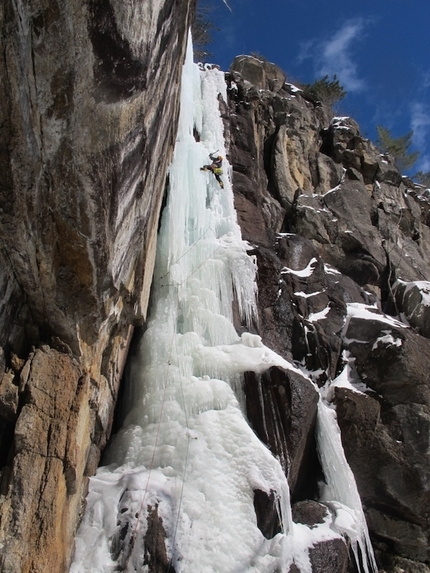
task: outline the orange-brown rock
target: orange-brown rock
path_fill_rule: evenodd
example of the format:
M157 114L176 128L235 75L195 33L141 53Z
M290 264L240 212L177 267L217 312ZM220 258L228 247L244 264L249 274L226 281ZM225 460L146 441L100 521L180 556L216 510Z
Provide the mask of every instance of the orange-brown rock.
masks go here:
M7 2L1 11L2 57L0 61L0 242L0 465L1 479L0 520L0 571L10 573L66 571L73 546L73 535L86 485L85 476L94 473L110 430L121 375L134 326L145 320L153 269L158 219L166 184L166 172L172 155L178 117L180 76L194 0L123 2L119 0L66 1L29 0L22 2Z

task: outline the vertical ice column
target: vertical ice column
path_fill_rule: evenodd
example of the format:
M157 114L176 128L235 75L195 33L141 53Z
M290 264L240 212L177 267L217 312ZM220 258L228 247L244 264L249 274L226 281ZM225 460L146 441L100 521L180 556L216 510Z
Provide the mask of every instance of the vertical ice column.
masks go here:
M361 502L354 476L346 459L341 440L340 432L337 422L335 410L327 406L320 397L318 406L317 429L317 440L319 456L327 485L321 499L335 510L336 517L334 525L336 529L348 537L354 554L358 569L365 573L376 572L377 568Z
M286 534L280 534L271 540L265 539L257 526L253 501L255 488L275 495L286 532L292 529L288 484L279 463L256 437L242 413L234 389L244 370L270 366L269 351L253 336L239 338L232 324L232 303L235 296L244 319L250 320L255 312L255 260L247 255L247 246L242 240L233 204L228 161L224 160L224 189L220 188L212 174L200 170L211 151L226 156L218 96L226 97L224 75L217 70L199 70L192 62L192 48L190 42L182 79L181 111L178 133L170 175L170 190L160 229L150 316L145 334L140 342L139 355L132 366L133 389L124 426L112 442L106 457L106 464L90 482L86 511L76 542L76 555L71 572L145 571L151 560L145 539L154 509L163 522L168 560L176 573L236 571L244 568L250 573L258 573L276 569L288 573L292 558L285 551ZM200 133L199 142L194 137L194 128Z
M169 194L160 229L150 313L146 331L139 344L139 352L131 367L133 384L124 425L111 444L103 466L91 480L85 514L77 539L72 573L92 573L148 571L152 558L145 538L155 513L162 521L169 567L177 573L231 573L244 569L248 573L289 572L293 560L303 573L312 573L308 549L315 543L341 536L325 523L312 528L292 523L288 485L280 464L250 429L238 402L241 375L246 369L261 372L275 364L287 369L295 368L264 346L259 338L248 333L239 338L232 323L232 301L236 297L244 322L255 316L255 261L247 253L247 245L242 241L233 203L228 161L224 160L223 190L211 173L200 171L211 151L226 156L218 96L226 97L224 75L216 69L200 69L192 63L192 50L190 42L182 78L181 111L178 133L170 175ZM333 504L337 506L336 529L351 536L352 542L364 552L367 541L362 526L353 476L348 471L331 416L321 405L319 417L319 449ZM256 488L275 496L284 530L272 539L266 539L258 528L253 501ZM197 142L193 130L200 134Z

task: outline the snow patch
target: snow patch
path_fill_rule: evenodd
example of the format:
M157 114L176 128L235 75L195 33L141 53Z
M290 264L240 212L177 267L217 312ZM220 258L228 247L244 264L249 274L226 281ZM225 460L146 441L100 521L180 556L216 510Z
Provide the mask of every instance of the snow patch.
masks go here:
M295 93L299 93L303 91L303 90L299 88L293 84L286 82L285 83L285 84L291 92Z
M351 318L358 318L358 319L374 321L389 325L396 328L406 328L405 324L392 317L391 317L380 312L375 305L368 305L361 303L347 303L347 313L342 333L342 336L346 342L352 342L352 338L347 340L345 335L348 329ZM359 342L366 343L366 340L355 340L355 342Z
M309 315L307 320L311 322L316 322L320 320L322 320L326 318L330 311L330 304L328 304L323 310L316 313L312 313Z
M372 347L372 351L379 347L377 346L382 346L386 347L391 346L401 347L402 345L402 340L399 338L394 338L391 333L391 331L383 330L384 334L384 335L377 338Z
M324 272L327 274L337 275L341 275L342 273L336 269L332 267L328 264L324 263Z
M300 291L294 292L294 296L307 299L308 298L316 296L325 292L326 289L321 290L323 291L317 291L310 293L305 293L302 291Z
M296 270L285 267L281 270L281 274L290 274L303 278L310 277L315 269L315 266L318 262L316 258L314 258L316 257L312 258L308 264L304 269L300 270Z

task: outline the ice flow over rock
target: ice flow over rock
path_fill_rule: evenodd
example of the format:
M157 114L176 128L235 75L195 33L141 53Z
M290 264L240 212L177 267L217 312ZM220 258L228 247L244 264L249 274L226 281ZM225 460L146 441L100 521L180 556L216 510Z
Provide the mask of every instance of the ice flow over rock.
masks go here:
M228 162L224 160L223 190L211 173L199 170L208 160L208 153L216 151L225 157L223 126L219 111L218 96L225 98L225 82L223 72L210 69L200 70L193 62L190 42L183 73L180 121L174 157L170 171L169 194L160 229L150 317L140 345L139 356L131 366L133 386L130 392L129 409L123 428L114 439L107 455L107 464L91 479L86 510L77 538L72 573L119 571L150 571L151 555L148 546L150 522L156 512L164 527L166 569L180 573L208 573L288 571L293 562L305 573L312 573L308 548L318 541L340 537L343 530L325 523L312 530L292 523L288 485L280 465L249 427L242 409L241 375L247 370L261 372L275 364L288 370L294 367L262 344L258 336L246 333L239 337L232 324L232 303L235 296L243 320L249 324L256 314L255 260L247 254L247 246L242 240L234 209ZM283 531L271 539L266 539L258 528L253 502L255 488L275 495Z

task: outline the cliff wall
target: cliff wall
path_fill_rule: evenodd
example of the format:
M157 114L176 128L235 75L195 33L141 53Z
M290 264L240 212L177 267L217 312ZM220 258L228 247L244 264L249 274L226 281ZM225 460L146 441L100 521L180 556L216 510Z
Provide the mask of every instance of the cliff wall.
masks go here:
M85 476L93 474L110 431L117 392L133 326L144 322L152 274L158 219L176 134L180 75L194 0L175 0L171 2L102 0L60 2L48 0L8 0L0 10L2 46L0 65L0 172L0 459L1 481L0 516L0 570L7 572L66 571L86 482Z
M164 2L77 0L65 3L31 0L6 3L1 12L2 50L0 69L0 166L0 295L0 571L11 572L66 571L87 477L94 472L110 432L120 379L134 326L144 322L149 295L158 220L176 131L180 71L193 4L191 0ZM401 176L390 157L382 154L365 138L352 118L337 117L320 102L307 100L278 67L251 57L238 57L227 75L229 100L222 108L230 153L239 222L258 259L260 319L255 328L267 345L299 366L336 404L344 447L358 484L382 573L429 572L429 536L430 334L428 312L430 241L428 191ZM258 436L283 463L292 491L294 519L312 525L322 519L326 510L315 502L322 477L315 446L316 391L274 367L262 379L248 373L244 379L249 420ZM314 573L347 571L345 543L315 548L311 556ZM279 531L272 499L256 499L256 513L267 538Z
M382 154L361 133L354 119L336 116L321 102L308 100L277 66L251 57L237 56L227 76L229 100L223 115L229 137L236 207L244 238L249 241L258 260L259 324L255 328L267 345L296 364L320 387L326 387L326 395L336 406L344 449L357 481L381 572L429 572L430 459L429 454L430 418L430 334L428 323L430 264L429 192L401 175L390 156ZM316 394L273 369L258 381L252 373L245 378L249 421L259 436L284 464L291 486L295 519L310 524L321 518L314 506L322 478L315 447ZM313 572L345 572L345 562L334 564L327 549L313 559Z

